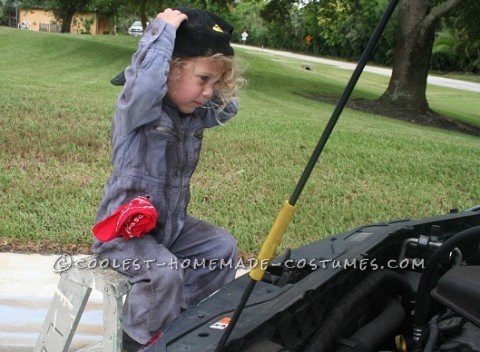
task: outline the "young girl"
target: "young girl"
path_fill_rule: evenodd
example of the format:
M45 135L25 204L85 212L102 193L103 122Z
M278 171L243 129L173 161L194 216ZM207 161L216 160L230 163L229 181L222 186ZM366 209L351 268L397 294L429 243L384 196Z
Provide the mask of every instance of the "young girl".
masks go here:
M105 187L104 196L96 217L94 253L115 262L118 270L127 274L132 287L127 299L123 315L124 346L128 350L136 350L189 306L196 303L234 278L237 255L236 243L231 234L221 228L189 216L186 212L190 197L189 183L198 161L202 140L203 129L221 124L237 114L235 94L239 80L233 59L233 48L229 45L233 28L218 16L203 10L180 8L175 10L167 9L159 14L146 30L132 59L131 64L120 77L120 84L125 84L117 103L111 135L113 172ZM234 265L208 265L222 262Z

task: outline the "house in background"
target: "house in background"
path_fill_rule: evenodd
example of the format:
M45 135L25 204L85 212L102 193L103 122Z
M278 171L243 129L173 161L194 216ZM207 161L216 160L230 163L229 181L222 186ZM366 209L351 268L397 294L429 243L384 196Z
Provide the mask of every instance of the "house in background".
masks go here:
M60 32L61 28L61 23L58 22L52 11L49 11L41 9L32 9L28 10L19 10L18 28L27 29L35 31L54 32ZM94 12L86 12L84 13L75 13L75 14L72 20L70 34L108 34L113 32L113 26L104 17Z

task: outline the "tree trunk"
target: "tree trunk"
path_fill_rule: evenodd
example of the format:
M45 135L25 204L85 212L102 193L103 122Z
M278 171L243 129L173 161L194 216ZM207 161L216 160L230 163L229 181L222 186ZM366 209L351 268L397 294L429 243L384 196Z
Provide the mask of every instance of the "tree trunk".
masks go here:
M400 2L398 15L400 19L397 31L397 40L395 51L392 73L388 87L380 100L384 101L412 110L420 112L425 112L429 109L426 97L426 87L433 43L434 39L435 23L432 23L427 27L424 20L429 11L429 4L424 0L407 1Z
M140 16L143 29L144 30L146 29L147 25L146 5L146 0L141 0L140 3Z
M70 33L71 31L71 25L75 10L63 10L61 14L61 19L62 23L61 28L61 33Z
M429 111L426 93L427 80L435 35L436 25L439 19L454 8L461 4L465 0L447 0L432 8L429 0L402 0L399 6L399 24L397 30L397 38L392 73L388 87L379 100L383 103L391 104L403 109L424 113Z

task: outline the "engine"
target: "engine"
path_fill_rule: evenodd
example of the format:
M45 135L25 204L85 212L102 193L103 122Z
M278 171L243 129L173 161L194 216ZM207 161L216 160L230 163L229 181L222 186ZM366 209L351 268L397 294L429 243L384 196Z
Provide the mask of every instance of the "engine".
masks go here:
M454 226L448 223L441 223L406 227L391 234L377 246L359 256L354 260L368 260L369 265L364 271L355 266L342 271L334 281L323 285L322 289L310 292L310 308L314 313L314 318L319 320L318 329L313 333L301 322L296 322L297 343L287 336L291 332L284 327L276 326L280 330L284 330L286 334L269 337L269 345L262 345L258 342L245 350L255 352L261 345L263 351L345 352L390 351L480 352L480 226ZM276 285L296 284L308 277L302 264L302 270L290 268L297 266L289 264L290 269L272 269L267 280ZM370 233L364 229L356 232L356 236L366 236ZM290 253L281 259L283 263L291 262ZM330 302L329 307L319 306L317 301ZM298 339L298 329L302 332L302 338ZM316 265L309 270L319 270ZM397 263L397 267L392 267L393 262ZM348 235L344 240L348 244Z

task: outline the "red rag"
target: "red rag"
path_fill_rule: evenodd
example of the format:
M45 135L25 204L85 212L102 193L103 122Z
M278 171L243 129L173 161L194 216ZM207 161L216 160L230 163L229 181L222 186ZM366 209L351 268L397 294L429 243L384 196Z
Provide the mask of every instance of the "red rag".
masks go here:
M104 242L109 241L121 235L127 240L136 237L141 237L146 233L154 228L156 224L157 212L155 208L148 198L143 196L137 196L136 198L118 207L118 209L109 217L95 225L92 230L96 238Z

